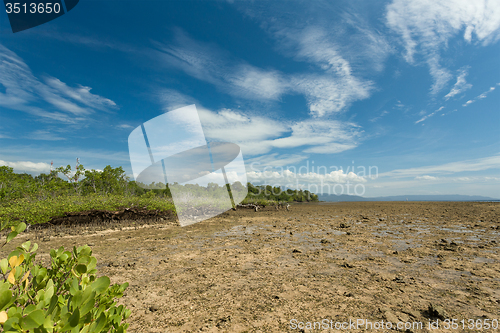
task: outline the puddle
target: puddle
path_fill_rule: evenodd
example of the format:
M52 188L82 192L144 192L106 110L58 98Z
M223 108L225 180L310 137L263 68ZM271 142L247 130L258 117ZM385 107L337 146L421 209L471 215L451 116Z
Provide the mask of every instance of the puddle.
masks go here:
M495 259L483 257L478 257L474 258L473 262L476 263L495 263L496 261Z
M458 227L457 229L453 228L442 227L438 227L438 230L453 232L458 233L473 233L474 231L475 230L471 230L464 228L466 227Z
M395 240L391 240L394 244L392 248L397 251L404 251L410 248L417 248L421 246L414 244L414 239L410 239L402 240L397 239Z

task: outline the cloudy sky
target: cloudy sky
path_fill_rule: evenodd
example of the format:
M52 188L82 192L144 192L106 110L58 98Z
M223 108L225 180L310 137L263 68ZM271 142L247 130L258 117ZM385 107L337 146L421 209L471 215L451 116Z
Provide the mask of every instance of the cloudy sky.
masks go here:
M17 172L48 172L52 160L55 166L73 164L77 156L86 168L102 169L105 165L122 166L131 174L127 139L133 128L165 112L193 103L198 109L207 141L227 141L239 144L245 159L249 180L255 183L309 185L358 185L364 196L419 194L458 194L500 197L500 4L499 0L285 1L89 1L80 2L71 12L41 26L13 34L5 11L0 14L0 165L12 166Z

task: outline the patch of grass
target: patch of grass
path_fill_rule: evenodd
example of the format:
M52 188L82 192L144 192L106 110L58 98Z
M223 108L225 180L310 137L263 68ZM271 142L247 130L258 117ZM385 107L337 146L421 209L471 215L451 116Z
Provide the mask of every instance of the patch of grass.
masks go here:
M95 195L82 196L76 195L70 196L66 195L62 196L45 198L40 200L23 198L14 200L0 206L0 221L2 225L15 225L22 221L32 224L36 224L45 223L56 217L61 217L68 213L73 213L91 210L104 210L113 211L134 206L150 210L171 211L175 212L175 208L171 200L167 198L155 196L135 196L113 195Z
M254 197L248 196L240 203L243 204L252 204L262 206L270 206L278 204L276 200L271 200L264 198L256 198Z

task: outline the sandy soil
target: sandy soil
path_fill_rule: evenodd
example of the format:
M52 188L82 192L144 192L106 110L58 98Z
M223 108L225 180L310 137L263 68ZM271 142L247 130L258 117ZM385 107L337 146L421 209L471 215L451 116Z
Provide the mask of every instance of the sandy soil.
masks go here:
M120 301L132 310L129 332L389 332L467 332L468 319L475 319L472 331L487 319L500 321L500 203L465 203L367 202L363 203L338 203L294 204L289 211L268 208L258 212L248 209L230 211L212 219L182 228L166 217L145 221L126 221L66 227L61 226L25 233L2 250L2 256L13 246L29 238L39 243L41 256L46 261L49 248L87 244L91 245L98 260L99 274L107 275L116 283L130 282L130 286ZM454 319L460 324L455 330L446 330L444 319ZM352 325L336 330L334 324L350 321L360 324L354 330ZM393 329L374 329L383 322L392 322ZM322 322L323 328L309 329L308 323ZM413 325L397 329L397 322ZM366 322L361 325L361 319L372 322L372 330Z

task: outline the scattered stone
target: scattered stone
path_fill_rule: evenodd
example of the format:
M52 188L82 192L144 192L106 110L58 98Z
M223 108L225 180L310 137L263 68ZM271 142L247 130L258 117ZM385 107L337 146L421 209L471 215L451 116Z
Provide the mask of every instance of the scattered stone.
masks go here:
M438 319L445 320L448 316L446 312L441 306L437 305L430 303L427 311L429 316L432 318L436 318Z
M291 252L294 253L301 253L303 252L297 249L295 249Z
M385 320L394 324L398 322L399 322L399 320L396 316L396 315L389 311L386 311L384 314Z

